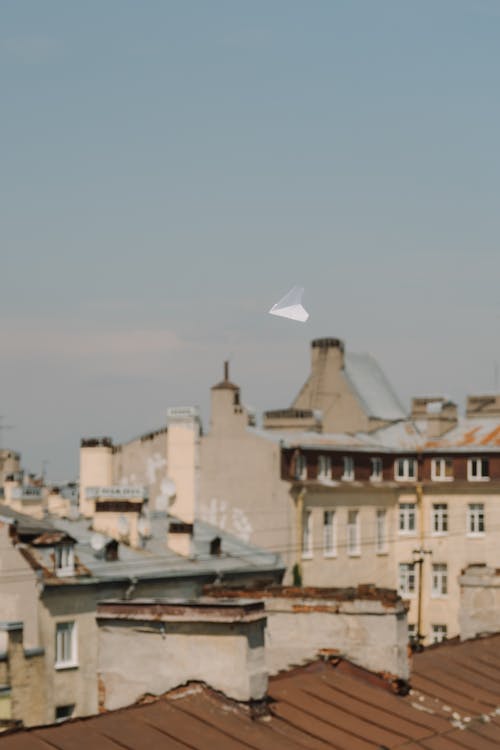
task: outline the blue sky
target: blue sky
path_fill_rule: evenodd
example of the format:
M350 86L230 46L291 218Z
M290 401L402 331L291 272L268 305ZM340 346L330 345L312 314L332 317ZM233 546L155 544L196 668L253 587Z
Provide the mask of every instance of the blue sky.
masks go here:
M231 357L232 377L243 386L243 399L260 410L288 405L308 372L310 338L340 335L351 351L369 351L379 360L402 398L443 391L461 402L466 392L494 389L495 361L500 362L498 285L499 271L500 6L496 0L352 0L152 1L103 0L86 2L5 0L0 4L0 89L2 93L0 195L1 256L0 411L15 428L3 434L3 443L22 451L28 469L39 471L44 458L53 479L76 475L80 436L106 433L121 440L162 424L168 405L199 403L207 422L209 388L220 376L223 358ZM268 308L294 284L303 284L311 320L303 326L265 315Z

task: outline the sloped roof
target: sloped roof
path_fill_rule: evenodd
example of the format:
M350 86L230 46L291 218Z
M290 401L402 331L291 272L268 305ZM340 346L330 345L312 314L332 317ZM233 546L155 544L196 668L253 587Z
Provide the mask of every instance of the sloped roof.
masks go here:
M124 709L48 727L17 731L0 735L0 750L45 750L49 746L64 750L107 750L157 748L164 750L205 750L210 747L219 750L390 750L494 750L500 746L500 635L463 643L438 645L414 656L413 689L405 696L397 695L389 682L343 660L332 662L318 661L271 678L269 685L269 701L251 710L200 684L190 684L158 698L145 698L144 702Z
M389 421L393 421L405 419L407 415L403 406L384 373L374 358L370 354L356 353L346 353L344 361L344 375L360 401L366 414L371 417Z

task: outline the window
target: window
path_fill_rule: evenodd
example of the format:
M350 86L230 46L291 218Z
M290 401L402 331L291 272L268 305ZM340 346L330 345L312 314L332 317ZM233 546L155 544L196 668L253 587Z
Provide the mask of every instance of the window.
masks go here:
M398 458L395 463L395 479L402 481L411 481L416 479L416 463L417 465L416 459L410 458Z
M377 553L383 553L387 551L386 517L386 509L378 509L376 512L376 549Z
M431 479L434 481L451 481L453 478L453 460L446 458L434 458L431 462Z
M55 667L60 668L77 666L76 630L76 624L73 622L61 622L56 624L56 642Z
M417 625L413 623L414 624L408 624L408 640L410 644L412 644L416 642L417 638Z
M401 503L399 506L399 533L403 533L410 534L415 533L416 527L416 507L415 503Z
M448 578L447 564L438 563L440 564L432 564L432 596L437 597L446 596L448 592L448 588L447 584Z
M55 548L55 560L56 574L59 576L66 576L74 574L74 552L72 544L61 544Z
M480 458L472 458L468 460L468 481L484 481L489 479L489 463L488 459Z
M485 524L484 503L473 503L468 505L467 518L467 533L470 535L481 535L485 533Z
M442 624L432 624L432 643L439 643L447 639L447 626Z
M307 479L307 463L306 456L302 454L298 454L295 458L295 479Z
M399 563L399 593L406 596L415 594L415 567L413 563Z
M383 466L381 457L371 457L371 465L372 469L370 477L370 481L381 481L382 479Z
M309 510L304 512L303 519L303 536L302 557L305 559L309 559L313 557L313 530L312 523L313 519L312 515L312 511Z
M318 479L327 479L331 478L331 457L327 455L320 455L318 458Z
M324 557L332 557L336 556L336 520L334 511L324 511L323 540Z
M359 517L359 512L354 510L348 512L347 534L348 538L348 555L360 555L360 540Z
M432 524L431 528L433 534L444 534L448 532L448 505L445 503L440 503L432 505Z
M350 481L354 480L354 461L352 457L343 457L343 471L342 480L346 481Z
M69 705L57 706L55 710L55 721L59 723L66 720L72 718L74 711L75 707L74 703Z

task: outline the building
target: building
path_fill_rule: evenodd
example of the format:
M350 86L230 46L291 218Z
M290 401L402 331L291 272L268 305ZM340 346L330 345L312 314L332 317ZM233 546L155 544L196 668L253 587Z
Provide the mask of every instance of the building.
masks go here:
M168 521L165 513L156 512L148 518L149 528L143 526L140 543L134 546L129 545L129 526L122 528L112 520L118 511L118 518L137 515L136 507L127 510L124 499L102 501L123 503L96 514L97 524L104 524L101 516L109 516L105 524L95 528L86 518L64 519L39 519L18 513L8 506L0 506L0 630L9 636L0 652L0 675L2 671L2 655L6 667L0 689L0 717L7 721L22 721L26 724L50 723L58 719L95 713L98 708L96 608L102 598L126 599L132 596L193 598L199 595L204 585L217 582L226 582L241 586L280 583L284 569L277 554L262 551L200 521L193 526L192 555L188 558L180 556L168 547ZM20 689L27 681L32 685L32 692Z
M311 373L290 407L264 413L261 427L245 406L239 386L231 381L226 363L223 379L211 388L211 418L208 432L203 432L197 411L192 408L169 410L166 428L133 448L140 453L143 469L151 459L159 467L149 493L171 514L171 543L180 554L190 555L193 523L198 518L243 540L281 555L287 568L286 581L312 586L353 586L368 581L385 588L397 588L409 600L409 618L413 636L428 643L459 634L459 573L466 566L475 562L497 567L500 529L500 397L495 395L469 395L464 416L459 416L457 407L449 398L438 396L414 398L409 414L403 408L383 372L370 355L350 354L339 339L323 338L311 343ZM128 447L117 450L109 439L82 441L80 501L81 513L92 514L94 507L85 494L97 483L122 483L133 475L123 474Z

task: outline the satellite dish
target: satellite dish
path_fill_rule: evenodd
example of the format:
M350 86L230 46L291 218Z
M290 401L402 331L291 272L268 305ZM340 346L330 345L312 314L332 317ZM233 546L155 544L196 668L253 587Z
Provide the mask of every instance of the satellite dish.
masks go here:
M127 536L129 532L129 520L123 515L121 515L118 520L117 526L118 532L120 536Z
M92 535L90 541L90 545L96 556L98 556L103 552L107 542L107 540L105 536L97 532Z

